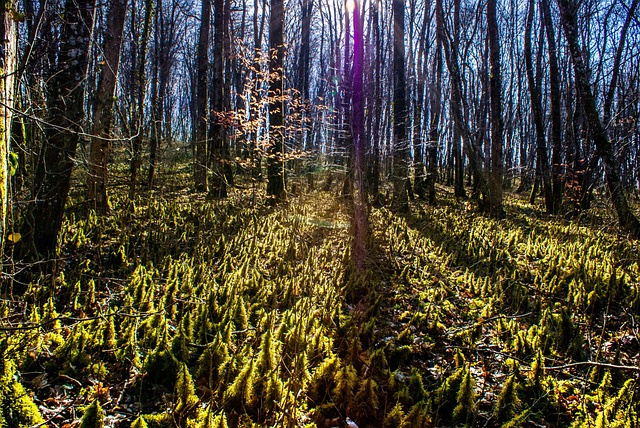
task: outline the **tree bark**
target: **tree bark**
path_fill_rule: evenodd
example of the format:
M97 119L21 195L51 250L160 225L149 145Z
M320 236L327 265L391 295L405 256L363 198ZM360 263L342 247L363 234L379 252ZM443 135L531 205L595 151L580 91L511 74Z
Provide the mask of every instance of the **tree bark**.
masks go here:
M91 201L97 213L104 214L109 211L109 205L107 193L108 162L111 143L113 119L113 104L119 66L125 19L128 0L112 0L107 18L107 27L102 49L104 54L95 102L95 107L91 132L92 136L87 183L87 200Z
M429 130L429 139L427 147L427 161L428 163L426 185L427 197L428 203L435 204L436 196L435 184L437 176L437 158L440 141L439 129L441 117L442 93L442 76L443 70L442 47L444 36L445 38L443 21L436 22L436 47L432 65L430 90L429 92L431 120Z
M504 215L502 200L503 158L503 128L502 105L502 88L500 62L500 44L497 19L497 0L487 0L487 32L489 47L489 57L490 71L489 82L491 138L491 169L489 177L489 197L485 209L487 213L493 217L499 218Z
M11 138L11 128L12 112L14 97L14 72L16 64L16 24L6 7L0 21L0 41L2 45L0 51L0 258L4 253L5 240L8 235L6 228L8 212L10 169L9 164L9 146ZM0 262L0 273L3 267Z
M405 65L404 38L405 33L404 24L405 5L403 0L393 0L394 43L393 56L393 153L393 209L399 212L408 211L408 166L409 150L407 139L406 118L407 120Z
M213 172L209 191L211 196L218 199L227 197L227 189L225 173L225 162L229 162L225 155L226 137L226 131L223 122L222 116L225 112L225 101L226 95L225 74L226 39L225 16L225 0L214 0L214 45L212 97L212 111L210 116L211 126L210 136L211 140L211 150L210 163Z
M596 106L596 102L588 79L589 73L582 57L582 51L578 41L577 26L577 4L571 0L557 0L560 11L562 25L572 60L577 88L582 101L587 122L597 149L604 166L605 178L612 204L617 214L620 227L634 235L636 238L640 238L640 222L632 212L623 189L619 171L619 166L614 155L611 143L608 138L607 132L600 119Z
M201 19L201 24L199 34L197 57L196 110L196 119L194 136L195 152L194 170L195 188L197 192L205 192L208 190L207 183L207 135L208 117L207 113L208 103L208 95L209 39L211 15L211 0L202 0Z
M486 196L488 183L484 169L481 149L474 142L471 137L471 133L469 129L468 123L465 119L461 72L460 72L458 48L457 40L451 41L446 37L443 40L443 45L447 67L449 72L451 89L451 112L454 122L454 133L457 133L462 141L463 147L469 161L469 168L483 195ZM444 23L444 12L441 0L436 0L436 19L440 20ZM460 0L455 0L454 6L457 16L460 10ZM462 169L462 161L459 169ZM463 190L465 188L459 184ZM461 180L462 176L458 178Z
M129 196L132 201L133 199L138 182L138 178L140 174L143 132L144 112L145 100L147 87L146 70L146 66L153 16L155 11L154 0L146 0L145 5L145 16L142 35L141 35L139 51L137 54L137 69L135 72L134 84L135 90L134 101L135 103L133 119L132 156L130 166L130 187Z
M364 110L364 39L362 19L358 0L355 0L353 15L354 29L354 51L352 87L352 98L351 131L353 138L354 149L353 194L354 211L352 224L353 232L353 258L356 269L360 272L364 271L367 252L366 246L369 226L368 221L368 210L364 183L365 159L365 147L364 124L365 117Z
M44 145L36 170L33 195L32 226L34 249L40 254L50 254L56 249L58 234L62 225L64 207L71 184L71 177L77 145L80 141L85 121L84 101L85 97L85 85L88 63L88 55L92 36L95 0L66 0L64 11L65 18L62 30L58 58L58 72L54 74L49 84L48 115Z
M562 148L563 144L562 131L562 115L561 96L559 78L559 67L558 62L554 28L552 24L551 13L548 0L541 0L542 20L545 27L548 47L549 71L549 81L550 103L552 150L552 202L551 213L558 213L560 210L564 188L562 157Z
M270 76L269 94L270 102L269 106L270 128L270 142L268 150L267 169L268 178L267 189L267 195L273 204L285 199L284 164L284 110L285 106L283 93L284 87L284 62L285 48L283 38L284 19L285 15L283 0L271 0L271 4L269 28L270 64L269 62Z
M553 213L554 208L545 136L544 120L542 110L540 91L540 82L536 82L534 75L533 57L531 44L532 32L532 26L534 15L535 0L529 0L528 10L525 28L524 47L524 52L526 67L526 72L531 104L532 118L534 124L536 141L537 165L537 169L541 178L546 209L548 213ZM538 58L541 58L541 45L538 48ZM531 195L535 195L534 191Z

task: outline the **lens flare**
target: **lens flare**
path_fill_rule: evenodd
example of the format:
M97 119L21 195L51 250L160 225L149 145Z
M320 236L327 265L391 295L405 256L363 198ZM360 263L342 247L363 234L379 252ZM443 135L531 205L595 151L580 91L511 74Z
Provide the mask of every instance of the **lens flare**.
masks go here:
M353 10L354 12L356 6L355 1L356 0L347 0L346 3L346 8L349 13L353 13Z

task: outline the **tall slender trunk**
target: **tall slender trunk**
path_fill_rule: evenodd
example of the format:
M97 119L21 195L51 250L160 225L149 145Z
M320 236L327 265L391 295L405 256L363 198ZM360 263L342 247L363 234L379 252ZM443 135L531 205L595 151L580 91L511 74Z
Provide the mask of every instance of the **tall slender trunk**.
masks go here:
M197 57L196 110L196 119L194 136L195 140L195 153L194 169L195 189L199 192L205 192L208 190L207 183L207 131L208 119L207 110L209 101L208 99L209 41L211 14L211 0L202 0L201 17L201 24L199 34Z
M138 184L141 164L142 145L143 135L144 110L147 87L146 70L146 66L153 16L155 11L154 0L146 0L145 5L145 17L143 27L143 31L139 43L139 51L136 58L137 62L137 70L135 70L134 87L134 100L135 104L133 117L132 156L130 166L130 183L129 196L132 201Z
M634 19L635 13L640 3L640 0L633 0L633 2L629 8L625 21L622 28L615 55L614 62L612 69L612 76L607 91L603 107L604 113L603 121L604 125L608 127L611 119L611 112L620 72L620 68L622 61L622 57L630 25Z
M40 254L49 254L55 250L63 218L64 207L70 187L76 149L84 130L85 116L84 104L85 96L85 84L88 65L88 54L92 36L95 4L95 0L66 0L64 11L65 18L61 35L58 57L58 71L49 82L48 117L47 121L50 125L45 128L45 142L36 170L33 195L34 204L32 212L32 237L36 252Z
M552 21L548 0L541 0L540 4L542 13L542 20L545 27L548 47L549 71L549 80L551 128L552 150L552 188L553 200L551 212L555 213L559 212L562 202L562 197L564 190L563 170L562 161L563 144L562 131L562 115L561 96L559 78L559 68L557 54L557 48L555 38L555 32Z
M0 256L4 253L5 239L8 235L6 231L8 212L10 169L9 164L9 145L11 138L11 127L14 87L13 75L16 64L16 24L9 11L5 9L0 20L0 43L2 43L0 51ZM3 267L0 263L0 273Z
M149 159L146 183L147 188L153 188L157 165L160 146L163 140L171 135L164 131L170 131L171 125L171 110L168 105L167 93L172 67L172 49L175 32L175 6L170 4L171 10L165 11L166 4L161 0L156 0L158 11L156 15L155 32L155 55L152 92L151 136L149 146Z
M270 100L269 110L270 124L270 142L268 151L267 170L268 177L267 194L273 203L277 202L285 198L284 163L284 110L285 106L283 93L284 89L284 62L285 48L283 39L284 21L285 14L283 0L271 0L271 4L269 30L270 60L269 64L270 74L269 96Z
M380 182L380 146L382 106L381 86L382 78L382 58L383 54L379 11L377 7L373 7L371 13L371 20L373 31L375 58L374 62L375 66L373 71L374 75L374 83L372 91L373 105L371 113L372 117L372 141L373 145L368 163L368 175L369 193L372 198L374 204L378 204L380 196L379 186Z
M430 109L431 117L429 131L429 139L427 147L427 154L428 168L426 185L427 193L427 200L432 204L435 202L436 196L435 184L437 176L437 157L440 140L439 130L441 114L443 61L442 56L442 43L445 36L443 22L437 22L436 27L436 47L432 65L431 76L431 83L429 92L430 98Z
M497 0L487 0L487 32L489 47L489 58L490 72L489 83L490 105L491 143L491 169L489 177L489 196L485 210L493 217L502 217L504 213L502 202L503 156L503 129L502 104L502 84L500 64L500 44L497 19Z
M363 271L365 267L365 261L367 253L366 245L369 226L368 221L368 210L364 183L365 159L365 152L364 119L364 39L362 19L358 0L355 0L353 13L354 31L354 57L353 61L351 130L354 145L353 194L354 209L352 226L353 230L353 258L356 269Z
M125 19L128 0L112 0L107 18L107 27L102 50L104 54L95 102L95 108L93 117L92 136L87 183L87 191L86 198L92 203L97 213L107 213L109 209L107 190L108 165L111 143L113 120L113 108L115 91L119 66Z
M452 137L452 148L454 164L454 193L456 197L465 197L466 193L464 187L464 165L463 150L461 146L461 128L454 123ZM453 39L452 43L456 48L456 53L460 40L460 1L454 2L453 33ZM440 14L441 19L437 21L442 22L441 10L441 0L439 0L436 4L437 9L436 14ZM452 101L454 102L453 97L454 95L453 90L450 96ZM447 37L443 37L443 49ZM455 56L457 59L457 52ZM439 1L440 5L438 6Z
M535 0L529 0L528 13L525 27L524 48L524 52L528 85L530 95L532 116L535 132L536 140L537 168L542 184L546 208L547 212L552 213L554 208L546 145L544 122L542 110L540 91L540 83L534 76L533 56L531 44L532 34L532 26L534 15ZM541 58L542 47L540 43L538 50L538 58ZM545 31L542 26L540 32ZM531 195L535 195L534 191Z
M577 4L571 0L557 0L560 11L562 25L569 49L574 70L576 83L583 103L586 119L598 152L604 165L605 178L612 204L617 214L621 228L633 234L636 238L640 238L640 222L630 209L620 178L619 167L614 155L612 145L608 137L607 132L600 119L596 106L596 102L589 81L589 72L583 60L581 48L578 41L577 26Z
M215 198L225 198L227 194L227 189L224 165L228 160L225 155L226 133L221 116L225 113L226 86L224 81L229 77L225 75L226 38L225 17L225 0L214 0L214 29L213 78L211 104L212 104L210 141L211 145L209 164L212 168L212 177L209 191L211 196Z
M459 62L458 45L450 42L446 36L443 40L443 45L447 67L449 72L451 90L450 105L455 127L463 145L464 151L469 161L469 165L470 173L478 184L483 195L487 195L487 178L484 169L481 148L473 141L467 120L465 118L465 110L462 86L462 80ZM436 19L444 22L444 12L441 0L436 0ZM458 16L460 9L460 0L455 0L454 8Z
M408 199L408 169L409 149L407 140L406 117L407 119L406 96L405 63L404 40L405 31L404 26L405 5L403 0L393 0L394 43L393 56L393 160L393 208L397 211L405 211L409 210Z

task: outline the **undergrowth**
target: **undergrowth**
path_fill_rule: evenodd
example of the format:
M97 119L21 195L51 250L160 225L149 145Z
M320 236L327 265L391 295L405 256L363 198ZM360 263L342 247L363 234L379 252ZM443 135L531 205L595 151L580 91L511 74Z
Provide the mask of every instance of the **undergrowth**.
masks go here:
M131 202L124 195L114 194L111 215L102 218L89 210L70 210L65 221L54 269L14 265L13 281L3 285L0 307L0 346L3 382L0 391L0 426L32 426L49 421L53 427L75 422L83 427L119 426L158 427L344 426L347 416L363 427L474 426L639 426L637 317L640 310L640 273L637 241L626 241L610 233L556 218L536 218L522 213L532 208L515 198L509 201L507 220L491 220L465 210L463 203L445 197L435 208L415 202L409 215L399 216L384 208L371 210L371 252L366 273L356 274L350 263L349 217L333 193L315 191L271 209L253 189L237 190L226 201L212 201L174 186L170 192L148 192ZM7 410L19 402L20 411Z

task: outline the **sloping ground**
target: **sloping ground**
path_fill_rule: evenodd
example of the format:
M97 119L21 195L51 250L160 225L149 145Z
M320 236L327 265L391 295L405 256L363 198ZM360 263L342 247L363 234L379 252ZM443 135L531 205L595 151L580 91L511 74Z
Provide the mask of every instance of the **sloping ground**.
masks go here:
M347 416L361 427L476 426L638 426L637 387L639 349L635 319L640 311L638 242L627 242L601 231L556 220L532 220L515 200L509 208L510 218L496 222L465 211L465 206L446 199L438 207L412 206L412 214L402 217L383 209L372 210L372 252L367 273L355 275L349 265L349 220L340 203L327 191L291 198L285 207L267 208L250 192L236 191L227 202L208 201L176 190L169 196L152 195L131 205L116 197L112 217L101 219L90 213L69 215L64 229L57 272L32 278L28 286L18 283L3 285L0 309L0 348L7 387L0 390L0 408L8 426L30 426L45 421L52 427L73 426L103 413L107 426L319 426L345 426ZM17 394L25 402L22 414L10 410ZM24 294L10 296L11 286Z

